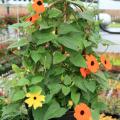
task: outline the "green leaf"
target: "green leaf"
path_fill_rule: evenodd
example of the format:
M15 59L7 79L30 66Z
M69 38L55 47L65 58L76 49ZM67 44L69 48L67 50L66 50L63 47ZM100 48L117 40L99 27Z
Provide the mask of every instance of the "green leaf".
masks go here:
M61 16L62 16L62 11L58 10L60 9L53 8L48 11L49 18L55 18Z
M97 32L93 32L90 37L89 40L90 41L92 42L94 46L96 45L97 47L101 39L99 34Z
M52 99L53 98L53 94L47 94L45 98L46 98L45 103L49 103Z
M45 53L46 51L44 47L40 46L37 50L37 52L41 54L41 53Z
M53 55L53 64L57 64L63 62L66 58L67 57L60 52L55 52Z
M97 71L99 72L95 73L95 75L103 80L107 81L107 79L102 71Z
M42 54L42 56L40 60L41 64L43 65L45 69L49 69L52 63L52 58L51 53L50 55L47 51L47 53Z
M12 100L13 101L15 102L16 101L23 99L25 96L25 92L21 90L19 91L15 91L17 92L13 95Z
M91 46L92 43L86 40L83 40L84 47L86 48L90 46Z
M23 78L19 80L18 79L17 84L19 86L23 86L31 84L30 83L30 81L28 79L24 78Z
M55 35L51 33L53 32L46 32L42 31L44 32L40 31L38 31L33 34L33 38L35 41L39 41L37 43L37 45L40 45L47 42L51 41L55 39Z
M94 15L93 11L88 10L84 12L79 12L79 17L87 20L93 22L94 20Z
M81 33L70 33L69 35L65 35L57 38L57 40L58 42L66 47L76 51L82 50L83 48L83 41L84 39L81 35Z
M38 51L31 51L31 56L35 63L36 63L40 60L41 56L40 52L39 54Z
M21 104L17 102L18 103L12 103L5 106L3 106L2 111L2 117L1 115L2 119L0 120L7 120L7 118L8 115L12 115L13 114L17 116L18 114L18 112L21 106ZM8 118L8 119L12 119L10 118ZM17 115L16 113L17 111Z
M62 87L62 91L65 96L67 96L70 92L70 87L67 87L63 85Z
M84 79L80 76L75 76L73 79L75 86L76 86L80 89L86 92L87 92L87 90L84 84Z
M32 109L32 113L33 113L34 120L43 120L45 112L47 111L47 108L44 104L44 107L36 109L37 110Z
M107 107L105 103L101 102L98 102L96 101L92 103L92 108L95 109L100 112L104 111Z
M11 44L8 48L15 48L24 46L30 43L29 42L29 41L23 38L24 39L22 39Z
M95 120L99 120L99 112L95 109L96 110L91 110L92 114L92 119Z
M71 91L71 98L75 105L77 105L79 103L80 99L80 93L76 92L78 91L73 89Z
M59 26L58 30L60 35L61 34L66 34L72 32L80 32L76 29L77 28L73 26L73 25L65 23L63 23Z
M21 67L20 69L17 65L13 64L12 65L12 70L17 73L18 73L22 72Z
M50 91L51 95L52 93L53 95L58 93L61 89L61 85L56 83L52 83L54 84L49 84L48 87Z
M41 76L36 76L32 78L31 83L32 84L36 84L42 81L43 79L43 77Z
M64 78L64 81L63 81L65 85L70 85L72 81L70 76L66 75Z
M52 25L48 25L46 22L42 21L40 25L40 30L44 30L49 29L53 27Z
M41 92L42 90L43 89L39 86L33 86L29 88L30 92L33 93Z
M53 71L53 74L56 76L61 74L64 73L65 69L66 68L59 67L55 67Z
M17 23L10 26L12 28L13 28L17 29L21 27L24 28L31 26L33 24L30 22L23 22L21 23Z
M79 53L73 53L70 57L70 62L74 65L78 67L86 67L86 65L87 67L86 62L83 56Z
M97 82L93 81L84 80L84 84L85 86L89 91L94 92L97 86L96 87L96 83Z
M73 43L73 39L68 36L64 36L62 37L58 37L58 42L68 48L78 51L79 50L78 46L74 41Z
M58 118L64 115L67 111L65 108L61 108L59 104L57 102L53 102L53 104L50 104L50 105L48 109L45 114L45 116L43 120L46 120L54 118Z

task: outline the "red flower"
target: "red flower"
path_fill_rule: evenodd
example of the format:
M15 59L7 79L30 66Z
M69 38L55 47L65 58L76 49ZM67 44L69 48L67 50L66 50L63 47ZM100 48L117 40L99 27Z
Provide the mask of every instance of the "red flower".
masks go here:
M77 120L90 120L91 116L91 112L89 107L85 104L83 103L80 104L75 107L75 111L74 116L76 119Z
M43 0L34 0L34 2L32 6L32 7L36 12L37 13L43 13L45 10L45 8L43 4Z
M92 72L95 73L97 72L99 68L99 64L96 59L93 55L88 55L86 56L88 69Z
M26 19L26 22L30 22L34 23L38 20L40 16L37 14L34 15Z
M101 58L101 62L106 69L109 70L113 67L112 66L109 60L104 57L106 56L102 55L101 54L100 60Z
M86 78L86 76L90 74L90 70L89 70L85 68L80 68L80 72L83 77Z

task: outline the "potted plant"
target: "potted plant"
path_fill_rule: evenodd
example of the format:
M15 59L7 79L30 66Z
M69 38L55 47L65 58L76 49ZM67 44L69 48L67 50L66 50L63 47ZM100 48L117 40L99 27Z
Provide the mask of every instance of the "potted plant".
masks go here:
M118 80L117 79L116 81L114 76L114 80L109 80L110 89L106 92L105 92L101 95L100 96L100 100L101 98L103 102L104 101L107 105L107 107L104 112L105 114L105 115L109 116L113 116L111 117L118 119L120 118L120 113L119 115L120 111L120 99L119 101L120 93L120 84Z
M19 52L22 59L23 68L13 65L13 69L17 75L13 79L9 84L10 88L7 97L9 100L9 109L11 107L17 111L21 110L21 106L27 110L28 119L33 120L75 120L87 120L91 119L95 120L99 120L99 112L105 108L105 104L98 100L98 96L102 90L104 90L108 87L107 83L108 83L105 72L101 72L101 68L106 67L106 72L112 68L109 60L103 55L99 56L94 50L98 45L100 43L101 39L99 32L99 21L95 21L95 16L97 12L84 6L84 3L78 0L34 0L31 8L31 15L27 18L26 22L19 23L14 25L14 27L20 27L22 32L27 33L18 41L9 47L22 47ZM47 7L44 6L43 2L47 2ZM12 105L17 106L13 108Z

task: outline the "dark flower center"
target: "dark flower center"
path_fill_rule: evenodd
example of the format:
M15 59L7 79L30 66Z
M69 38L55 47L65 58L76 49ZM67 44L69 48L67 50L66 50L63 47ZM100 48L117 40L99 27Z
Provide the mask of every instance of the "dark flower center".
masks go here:
M34 101L35 100L38 98L34 97Z
M107 61L105 59L105 64L107 64Z
M32 21L32 17L31 16L30 21Z
M41 6L39 5L42 5L42 3L43 2L39 1L38 0L37 5Z
M92 67L94 65L94 61L92 61L91 64Z
M79 114L84 115L84 111L83 110L79 112L81 113Z

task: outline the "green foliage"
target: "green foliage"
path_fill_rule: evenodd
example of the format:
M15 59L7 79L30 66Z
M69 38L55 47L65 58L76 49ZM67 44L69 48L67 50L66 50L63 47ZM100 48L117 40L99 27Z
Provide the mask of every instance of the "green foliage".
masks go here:
M34 32L32 37L35 41L36 43L37 41L37 45L40 45L47 42L51 41L55 39L55 35L54 34L53 35L51 31L51 33L48 31L44 32L46 31L36 31L35 34Z
M66 57L60 52L55 52L53 55L53 64L57 64L60 63L66 59Z
M76 91L78 90L73 88L71 90L71 98L75 105L77 105L80 101L80 93Z
M29 90L31 93L35 93L39 91L42 91L42 88L41 87L36 85L37 86L33 86L29 88Z
M57 102L53 102L48 108L44 116L44 119L42 120L47 120L52 118L56 118L60 117L66 113L67 111L65 108L61 108Z
M95 109L90 111L92 112L92 116L93 120L99 120L99 112Z
M31 79L31 84L36 84L42 81L43 79L43 77L41 76L36 76Z
M74 78L74 82L75 86L79 88L79 89L84 91L87 92L87 88L86 90L84 83L83 78L79 76L75 76Z
M58 37L57 40L58 42L67 48L77 51L84 49L83 48L82 38L80 37L80 33L71 33L71 34Z
M70 24L64 23L60 25L58 30L60 35L65 34L72 32L79 32L76 27Z
M21 40L14 43L9 46L9 48L13 48L22 47L28 44L29 42L29 41L23 38Z
M17 91L16 92L13 96L12 101L14 101L14 102L22 99L25 98L25 92L21 90Z
M58 93L61 89L61 85L57 83L51 83L53 84L49 84L48 87L50 91L51 95L52 93L53 95Z
M48 11L49 18L56 18L63 15L62 14L62 13L59 9L53 8Z
M36 110L31 111L33 112L33 114L34 120L43 120L45 112L47 111L47 106L44 106L44 108L40 108Z
M105 103L101 102L96 102L96 101L92 103L92 107L93 109L97 109L98 111L102 111L106 109L106 107L107 107Z
M62 91L65 96L67 96L70 92L70 88L65 86L62 86Z
M11 120L9 119L17 120L21 120L22 119L27 120L27 116L25 115L27 115L27 111L25 109L23 105L22 107L19 103L15 103L13 104L7 105L3 107L2 112L1 120Z
M67 75L66 75L63 80L64 84L67 86L71 84L72 82L71 77Z
M91 80L87 81L84 81L84 84L85 86L89 91L94 93L95 90L97 86L96 87L96 82L92 80L90 81Z
M22 86L29 85L30 84L28 79L24 78L21 79L17 81L17 86Z
M76 54L72 54L70 58L70 62L76 66L79 67L86 67L86 62L83 56L79 53L74 53Z

